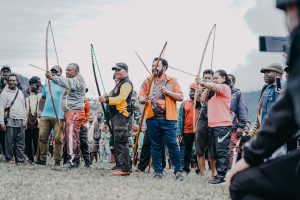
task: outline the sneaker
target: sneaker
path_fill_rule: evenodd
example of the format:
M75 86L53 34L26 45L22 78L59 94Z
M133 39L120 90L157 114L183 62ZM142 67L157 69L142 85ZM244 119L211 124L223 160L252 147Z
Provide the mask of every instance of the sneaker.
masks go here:
M116 171L121 170L119 166L113 166L111 169L112 172Z
M71 162L67 162L67 163L63 165L63 168L70 169L76 168L79 167L78 165L70 163Z
M55 165L53 166L60 166L61 165L61 161L55 161Z
M21 166L30 166L28 165L32 166L36 166L37 165L33 162L28 160L26 160L22 162L16 162L16 165Z
M225 182L224 178L223 178L219 176L215 176L215 177L209 180L208 183L211 184L220 184Z
M16 162L12 160L5 160L5 163L10 164L16 164Z
M138 168L133 172L141 173L139 172L145 172L143 171Z
M162 179L162 173L155 173L153 177L153 179Z
M85 166L84 164L85 168L94 168L92 164L85 164Z
M113 173L113 175L118 176L126 176L130 175L130 172L125 172L121 170L114 170Z
M39 160L34 163L37 165L44 165L45 166L46 165L46 161Z
M178 180L183 181L184 179L183 173L179 171L178 170L175 174L175 178Z

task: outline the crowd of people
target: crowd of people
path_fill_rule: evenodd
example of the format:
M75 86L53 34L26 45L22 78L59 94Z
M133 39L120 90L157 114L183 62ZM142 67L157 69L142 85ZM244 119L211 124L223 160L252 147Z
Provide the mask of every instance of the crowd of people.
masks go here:
M284 71L279 64L273 64L261 69L266 83L262 89L255 126L249 131L248 111L247 102L242 92L235 87L236 79L233 74L228 74L223 70L214 71L210 69L203 71L203 77L197 77L189 88L189 99L183 100L183 92L177 79L167 75L168 63L164 58L154 58L152 67L153 73L156 77L150 85L151 76L142 83L138 95L133 91L133 87L128 75L128 66L124 63L117 63L112 69L114 73L115 87L109 95L99 97L99 101L106 104L106 111L97 112L95 117L91 114L90 105L86 98L87 89L83 78L80 74L79 66L74 63L69 64L66 70L66 77L62 77L62 67L55 65L46 74L47 81L43 86L39 77L34 76L29 79L29 88L23 91L17 75L12 73L9 66L2 67L1 71L3 78L3 88L0 99L1 149L7 163L46 165L52 136L53 155L55 166L62 165L66 168L76 168L80 166L80 160L84 161L86 167L92 167L93 160L97 162L100 154L100 161L106 160L116 164L113 168L114 175L129 175L132 171L132 167L134 140L141 118L141 105L145 104L145 115L146 123L142 129L143 140L139 142L139 161L136 172L145 171L151 158L154 172L154 178L162 178L167 161L174 172L176 178L182 180L185 174L189 174L192 166L199 175L205 175L205 160L208 159L212 178L208 183L215 184L222 183L228 170L239 159L238 154L244 143L254 136L258 127L263 121L268 110L280 95L281 91L276 86L276 78L282 78ZM289 148L282 148L281 155L295 148L296 143L290 140ZM103 112L109 112L110 119L106 119ZM182 102L178 110L177 101ZM150 96L145 95L151 90ZM156 73L154 70L157 65Z
M299 151L292 151L297 149L297 138L293 136L299 129L299 96L297 92L299 87L299 59L297 54L299 50L299 28L294 23L289 27L293 37L287 68L273 62L261 69L265 83L262 88L258 104L256 120L252 126L248 118L248 110L247 101L241 90L235 87L237 80L235 76L222 69L215 70L207 69L191 83L189 88L181 88L179 80L168 75L168 61L164 58L158 57L153 59L152 68L152 75L145 79L136 93L128 75L129 69L126 63L117 63L113 68L115 85L113 90L108 94L98 97L98 101L106 106L95 116L91 114L89 103L86 99L87 88L79 66L75 63L70 63L66 69L66 76L62 77L62 67L55 65L45 75L48 81L42 86L40 78L36 76L29 78L29 87L25 92L22 88L17 74L11 73L11 68L6 65L1 68L0 127L1 154L5 155L5 162L20 164L47 165L51 134L53 139L53 149L54 165L70 169L79 167L82 159L87 167L91 167L94 160L98 161L99 152L101 161L107 160L113 164L112 173L117 176L129 176L132 172L143 173L148 166L152 166L154 173L153 178L161 180L168 162L177 180L182 180L191 173L191 167L195 168L195 172L200 176L205 176L205 161L208 160L211 178L208 184L222 184L226 179L230 187L231 197L235 199L260 197L276 194L276 183L271 181L283 176L272 177L282 166L287 182L300 183L292 176L293 170L287 167L295 166L299 160ZM299 20L298 13L299 3L292 2L286 3L279 1L278 8L285 10L290 18ZM134 152L138 151L138 166L133 170ZM141 128L143 140L134 140ZM184 100L183 90L189 90L189 99ZM287 162L286 167L280 165L282 160ZM278 194L281 195L290 190L284 187L285 191ZM182 102L178 109L177 102ZM277 171L271 170L273 166ZM291 192L287 196L295 194ZM269 170L267 175L265 169Z

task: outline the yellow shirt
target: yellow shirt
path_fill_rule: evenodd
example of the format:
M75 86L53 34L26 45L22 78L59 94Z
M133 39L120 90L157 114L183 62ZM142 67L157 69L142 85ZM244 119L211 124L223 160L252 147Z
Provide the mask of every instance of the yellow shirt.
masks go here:
M116 106L116 108L119 112L120 113L127 117L129 116L129 114L127 110L128 105L127 104L126 100L128 96L132 90L133 89L130 83L127 82L120 86L120 92L118 96L114 97L109 97L109 105L114 106Z

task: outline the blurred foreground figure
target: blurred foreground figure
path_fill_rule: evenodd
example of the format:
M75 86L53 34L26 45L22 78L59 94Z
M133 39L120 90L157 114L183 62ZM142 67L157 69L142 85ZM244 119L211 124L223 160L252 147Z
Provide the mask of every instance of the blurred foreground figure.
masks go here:
M299 54L300 48L300 35L299 18L300 0L277 0L277 8L285 10L287 27L291 35L291 45L287 63L290 68L290 74L286 89L280 98L269 111L263 124L258 132L257 137L250 142L246 144L244 151L244 156L232 169L227 175L226 180L230 187L231 199L299 199L300 171L300 151L296 150L286 155L264 163L264 159L272 155L273 152L291 138L296 136L300 126L300 60Z

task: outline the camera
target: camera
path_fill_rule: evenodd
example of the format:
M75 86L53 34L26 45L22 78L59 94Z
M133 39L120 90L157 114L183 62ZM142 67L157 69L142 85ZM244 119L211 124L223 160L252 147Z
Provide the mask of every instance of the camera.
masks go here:
M259 39L259 50L262 52L282 52L287 54L289 50L290 46L290 37L286 37L268 36L260 36Z

